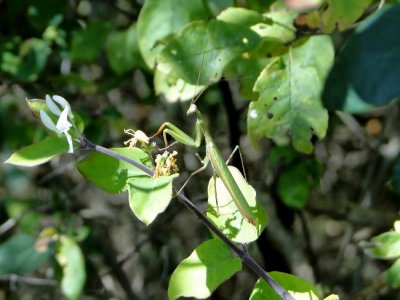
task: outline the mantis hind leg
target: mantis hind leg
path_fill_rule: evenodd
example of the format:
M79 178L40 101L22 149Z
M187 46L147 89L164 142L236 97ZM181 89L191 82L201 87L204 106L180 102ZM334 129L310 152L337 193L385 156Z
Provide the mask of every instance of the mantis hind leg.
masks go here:
M238 152L239 152L239 154L241 162L242 170L245 179L247 182L247 177L244 165L243 157L241 152L240 147L239 145L236 145L234 149L226 161L227 166L228 165L232 159L235 153Z
M199 173L203 171L207 168L209 162L209 158L207 155L202 161L200 157L200 159L202 166L198 169L191 173L187 180L185 182L181 187L176 194L177 195L181 192L192 178L194 176Z

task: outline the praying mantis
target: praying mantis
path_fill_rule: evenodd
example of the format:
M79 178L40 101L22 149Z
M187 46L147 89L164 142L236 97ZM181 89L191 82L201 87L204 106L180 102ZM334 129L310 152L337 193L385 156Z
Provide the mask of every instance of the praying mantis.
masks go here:
M216 174L222 181L229 193L238 209L248 222L256 227L260 223L257 216L254 211L250 206L234 178L229 170L227 165L220 151L216 145L206 124L206 123L197 107L192 101L187 113L188 116L195 114L197 119L195 127L195 138L192 138L172 123L168 122L163 123L155 135L163 133L165 143L166 141L166 133L172 137L177 141L188 146L197 148L201 146L202 137L204 136L206 147L206 155L202 162L203 166L191 174L191 177L197 173L205 169L210 161Z

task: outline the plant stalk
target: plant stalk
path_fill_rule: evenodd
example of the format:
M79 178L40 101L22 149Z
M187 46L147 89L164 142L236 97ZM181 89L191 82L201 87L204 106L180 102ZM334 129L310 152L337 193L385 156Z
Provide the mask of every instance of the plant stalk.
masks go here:
M227 237L210 221L209 221L198 208L184 195L180 193L176 195L176 196L180 202L184 205L210 230L214 233L239 256L243 263L244 263L255 273L261 278L284 300L294 300L294 298L273 279L251 256L236 245ZM83 149L90 149L126 162L136 167L150 176L154 175L153 171L138 162L104 147L95 144L85 138L80 138L80 147ZM174 193L178 191L174 186Z

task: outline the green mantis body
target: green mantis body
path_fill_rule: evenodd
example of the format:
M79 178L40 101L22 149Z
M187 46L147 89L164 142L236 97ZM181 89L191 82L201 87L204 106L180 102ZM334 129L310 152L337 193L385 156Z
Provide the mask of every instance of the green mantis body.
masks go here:
M195 140L173 124L168 122L164 123L158 130L157 134L163 132L164 138L165 141L165 135L168 134L173 137L177 141L189 146L198 148L201 144L202 136L204 136L206 145L206 150L207 154L203 161L203 167L193 173L193 175L204 169L210 161L216 174L222 181L242 215L246 218L247 221L255 226L259 224L258 218L254 215L253 211L228 168L228 167L224 160L220 151L215 144L205 122L195 104L192 103L186 115L196 114L197 120L195 130Z

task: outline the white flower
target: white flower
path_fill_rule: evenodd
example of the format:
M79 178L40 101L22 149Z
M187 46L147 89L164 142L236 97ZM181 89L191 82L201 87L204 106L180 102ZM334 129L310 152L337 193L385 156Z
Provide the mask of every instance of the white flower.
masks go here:
M46 95L46 103L49 110L55 115L59 116L57 123L56 125L49 116L44 110L40 110L40 117L43 123L46 127L52 131L56 132L58 135L63 134L66 136L69 145L69 149L68 153L73 153L74 149L73 148L72 136L68 132L73 125L70 121L74 118L69 104L67 100L60 96L54 95L52 99L49 95ZM58 107L61 106L62 110Z

